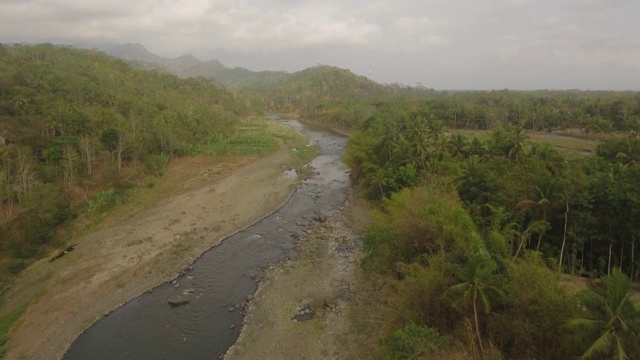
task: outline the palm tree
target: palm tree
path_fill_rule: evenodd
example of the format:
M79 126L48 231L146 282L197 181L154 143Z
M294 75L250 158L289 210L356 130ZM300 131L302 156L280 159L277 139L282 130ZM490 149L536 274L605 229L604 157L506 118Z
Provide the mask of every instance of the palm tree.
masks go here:
M457 102L455 102L452 106L451 110L451 114L453 117L453 128L455 129L457 128L457 124L458 116L463 110L463 108L461 104Z
M624 149L617 154L616 158L620 159L627 164L635 164L640 162L640 141L637 137L633 136L625 141L624 145Z
M549 211L556 207L560 202L560 190L561 185L557 182L550 178L547 183L542 186L543 187L538 186L535 188L537 191L536 195L530 199L526 199L519 202L516 206L520 208L529 208L533 207L539 209L542 214L541 221L547 222ZM539 233L536 251L539 251L542 239L544 235L545 231Z
M519 127L514 127L509 133L507 144L507 154L506 154L509 159L513 158L517 161L520 154L526 153L529 136L525 132L523 128Z
M557 174L562 167L562 164L565 163L565 159L555 146L547 142L543 142L541 143L533 143L531 147L531 155L537 156L545 165L545 166L553 175Z
M629 280L621 270L616 268L611 275L603 279L604 284L603 288L594 288L585 290L581 295L584 312L582 316L571 319L566 323L566 327L571 330L586 347L581 359L616 359L620 360L629 359L629 350L637 350L639 337L638 332L640 328L640 311L638 305L631 300L631 290Z
M552 229L550 225L547 221L541 220L535 220L537 221L532 221L522 233L520 236L520 242L515 254L511 262L515 262L520 252L525 241L529 242L531 238L532 234L536 233L541 234L550 229Z
M491 312L491 304L503 297L503 292L494 285L499 281L499 275L496 273L497 265L486 252L479 251L468 256L465 264L458 269L458 277L461 282L452 286L449 290L450 294L458 297L457 302L471 304L473 309L475 329L479 345L482 353L484 353L478 318L478 306L481 306L484 314L487 315Z
M367 171L371 171L370 180L370 186L377 186L380 192L380 194L383 198L387 196L382 188L387 185L387 181L386 172L384 168L379 167L375 165L367 165Z
M450 137L449 138L449 146L451 153L451 154L456 156L461 154L466 146L467 141L466 137L462 134L455 134Z
M498 127L491 131L489 143L489 147L492 153L496 154L505 155L505 146L507 141L507 137L502 127Z
M471 181L476 180L479 175L481 171L481 165L479 156L473 155L459 163L461 172L460 176L456 178L456 180L463 181Z
M487 152L487 148L483 141L481 140L476 136L474 136L468 143L466 148L465 149L466 152L470 155L483 155Z

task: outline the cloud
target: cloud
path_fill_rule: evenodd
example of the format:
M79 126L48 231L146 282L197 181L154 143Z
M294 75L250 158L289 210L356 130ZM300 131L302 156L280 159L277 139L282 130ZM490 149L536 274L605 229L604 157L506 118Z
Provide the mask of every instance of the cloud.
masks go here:
M347 67L366 75L369 63L374 66L375 79L385 82L425 83L432 87L464 88L466 83L478 88L484 84L501 88L524 85L513 78L529 78L552 89L557 84L592 83L589 79L639 79L640 24L635 17L640 11L640 0L429 0L368 1L364 0L326 0L322 2L307 0L97 0L0 0L0 42L18 41L70 43L85 42L139 42L161 56L174 57L190 52L203 59L218 58L229 66L242 66L257 70L266 68L293 71L319 63ZM561 83L556 74L571 74L576 77Z
M448 25L447 20L432 20L427 17L402 17L395 20L386 30L386 35L385 50L392 51L412 52L423 51L432 47L451 43L440 34Z

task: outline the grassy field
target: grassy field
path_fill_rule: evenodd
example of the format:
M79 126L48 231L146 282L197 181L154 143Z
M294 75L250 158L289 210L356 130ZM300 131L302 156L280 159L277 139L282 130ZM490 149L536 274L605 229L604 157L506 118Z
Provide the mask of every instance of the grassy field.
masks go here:
M553 133L541 132L536 132L527 130L526 133L529 137L529 140L533 142L547 142L561 149L578 152L595 154L596 147L599 143L599 140L586 139ZM457 129L453 130L449 130L453 133L459 133L468 136L477 136L482 139L488 138L490 134L490 131L482 130L470 130Z

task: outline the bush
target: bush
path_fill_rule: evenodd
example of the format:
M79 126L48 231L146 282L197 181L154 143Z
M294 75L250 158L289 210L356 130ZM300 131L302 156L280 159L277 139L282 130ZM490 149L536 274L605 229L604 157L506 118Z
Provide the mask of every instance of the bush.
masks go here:
M365 237L365 252L371 261L375 261L382 270L390 265L400 262L408 263L420 261L426 255L434 254L444 250L449 252L453 255L464 252L470 245L472 233L476 231L475 225L456 196L454 192L444 192L438 188L438 183L426 186L401 190L383 203L382 211L375 214L373 224Z
M381 359L413 359L420 355L440 352L447 347L447 340L436 329L412 323L396 330L391 334L381 341L382 350Z
M26 261L23 259L14 259L9 263L8 267L9 271L13 274L16 274L20 272L25 268L26 268Z
M122 202L124 197L124 194L122 190L113 188L100 192L87 200L84 207L84 211L87 216L91 216L96 212L101 212L105 211Z

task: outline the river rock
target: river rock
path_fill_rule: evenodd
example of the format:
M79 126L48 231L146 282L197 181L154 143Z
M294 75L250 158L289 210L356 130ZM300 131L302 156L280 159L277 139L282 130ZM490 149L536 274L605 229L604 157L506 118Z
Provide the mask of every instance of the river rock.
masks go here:
M168 302L171 306L179 306L188 304L190 301L190 300L184 297L180 296L176 296L169 299Z
M323 298L315 298L309 302L309 308L313 310L319 310L325 307L325 302Z
M327 215L323 214L319 212L316 212L314 218L314 220L321 223L325 223L328 219ZM317 194L316 195L317 197Z

